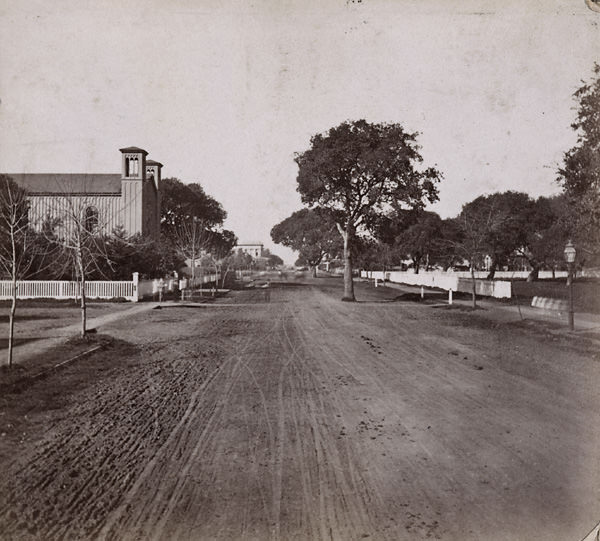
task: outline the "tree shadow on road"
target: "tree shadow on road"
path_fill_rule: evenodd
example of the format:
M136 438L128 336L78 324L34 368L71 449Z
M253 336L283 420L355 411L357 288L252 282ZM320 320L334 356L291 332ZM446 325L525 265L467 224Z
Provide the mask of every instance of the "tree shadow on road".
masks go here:
M13 346L17 346L37 341L43 339L43 337L31 337L27 338L15 338L13 342ZM0 350L8 349L8 338L0 338Z

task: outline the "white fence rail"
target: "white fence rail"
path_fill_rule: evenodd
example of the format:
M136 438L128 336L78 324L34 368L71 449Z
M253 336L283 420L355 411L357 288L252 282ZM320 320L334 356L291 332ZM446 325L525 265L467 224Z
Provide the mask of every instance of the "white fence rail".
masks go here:
M79 282L71 281L17 281L16 288L18 299L50 298L55 299L75 299L81 297L81 288ZM137 284L133 281L88 281L85 285L85 293L87 298L94 299L101 299L124 298L128 300L134 300ZM12 299L13 286L11 281L0 281L0 300Z
M173 279L165 280L139 280L138 273L134 273L132 281L87 281L85 285L85 294L88 299L124 299L135 302L145 298L151 298L158 295L161 288L164 293L173 291L179 286L178 281ZM81 297L81 290L79 282L73 281L16 281L17 299L77 299ZM12 299L13 286L11 281L0 281L0 300ZM220 273L214 273L201 276L194 280L194 287L218 281L220 277Z
M526 279L530 273L529 271L496 271L494 275L494 279ZM539 271L538 279L566 278L568 273L567 271L555 271L554 276L553 276L552 271ZM447 274L455 275L462 278L470 278L471 274L470 271L452 271ZM489 274L489 271L475 271L475 279L486 279Z
M392 271L388 272L376 271L361 271L361 277L382 280L387 280L396 283L418 286L438 288L448 291L459 292L472 292L472 284L469 273L465 278L461 273L423 272L417 274L410 272ZM476 280L476 292L480 295L498 298L511 298L511 283L506 281L498 281Z

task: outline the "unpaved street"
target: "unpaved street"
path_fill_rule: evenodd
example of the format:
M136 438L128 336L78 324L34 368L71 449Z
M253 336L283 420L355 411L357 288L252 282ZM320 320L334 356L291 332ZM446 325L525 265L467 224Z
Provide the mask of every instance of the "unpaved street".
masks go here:
M393 299L399 291L358 289L359 303L341 303L339 281L325 279L306 284L283 284L272 289L269 303L257 292L234 292L222 302L238 302L235 306L172 307L148 312L102 330L123 341L111 359L96 354L19 391L35 395L44 386L65 390L45 405L21 413L23 440L5 438L0 445L0 539L199 540L525 540L561 541L581 539L600 518L600 361L592 347L557 339L525 324L496 325L480 314ZM0 412L19 411L19 393L8 390L2 397Z

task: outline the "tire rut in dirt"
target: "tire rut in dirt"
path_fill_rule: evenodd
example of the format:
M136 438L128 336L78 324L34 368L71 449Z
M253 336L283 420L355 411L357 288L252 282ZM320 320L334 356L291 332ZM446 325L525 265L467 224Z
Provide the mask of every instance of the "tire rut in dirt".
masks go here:
M117 371L112 381L105 381L76 397L72 406L63 418L55 418L55 423L36 446L15 461L10 470L3 473L0 479L0 527L3 539L42 539L47 540L69 538L86 539L95 537L107 514L131 486L144 465L167 439L171 429L188 406L189 397L217 366L221 355L217 347L193 338L159 345L154 350L150 344L139 353L138 366L128 371ZM52 385L51 378L42 384Z

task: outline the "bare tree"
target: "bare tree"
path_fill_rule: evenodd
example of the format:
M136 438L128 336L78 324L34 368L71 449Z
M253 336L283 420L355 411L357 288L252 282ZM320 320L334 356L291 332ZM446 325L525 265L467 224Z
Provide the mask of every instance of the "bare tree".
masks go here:
M504 214L498 211L495 199L490 199L475 205L471 203L464 205L460 214L456 219L459 231L458 239L450 241L453 245L457 254L464 258L469 262L472 286L472 306L476 309L476 282L475 269L482 261L489 249L489 236L493 232L501 229L506 220Z
M174 240L177 251L186 259L190 260L191 276L191 287L195 288L197 263L202 261L202 257L208 253L212 241L213 233L205 221L195 216L191 216L186 219L179 222L175 230ZM200 274L202 278L202 267L200 264Z
M17 304L17 281L23 278L31 265L32 261L29 245L31 238L28 222L28 203L26 191L20 187L9 177L5 175L0 175L0 266L4 274L10 278L11 284L11 304L9 316L7 363L9 367L13 364L14 327Z
M94 271L102 273L102 266L111 263L107 253L106 238L106 230L110 221L110 217L99 212L96 198L83 192L76 193L65 189L55 201L52 216L54 228L41 230L48 236L47 240L62 250L65 256L63 262L63 271L70 270L77 284L77 295L80 301L81 315L81 336L85 338L87 330L87 309L86 282L90 274Z

